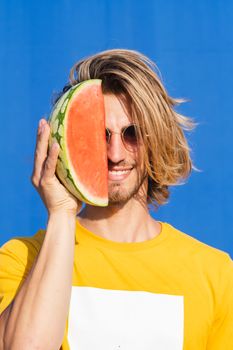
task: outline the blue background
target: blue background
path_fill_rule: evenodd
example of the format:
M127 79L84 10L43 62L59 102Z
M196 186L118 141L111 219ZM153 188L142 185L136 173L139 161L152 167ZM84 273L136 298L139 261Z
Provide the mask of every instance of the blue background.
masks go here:
M159 209L153 216L171 224L206 243L228 252L233 256L233 222L232 218L233 170L232 164L233 154L232 88L233 80L233 2L229 0L203 0L189 1L175 0L145 1L121 0L116 1L106 0L76 0L38 1L2 0L0 4L0 33L1 121L2 131L0 139L1 158L0 187L1 199L0 244L14 236L31 235L46 224L47 215L39 196L34 189L30 182L37 124L42 115L49 116L52 93L59 91L67 81L70 68L80 58L109 48L127 48L140 51L156 62L162 74L164 84L171 96L187 98L191 101L179 107L179 111L194 118L199 124L198 128L188 136L190 144L193 149L193 160L201 172L193 173L187 184L173 188L170 203Z

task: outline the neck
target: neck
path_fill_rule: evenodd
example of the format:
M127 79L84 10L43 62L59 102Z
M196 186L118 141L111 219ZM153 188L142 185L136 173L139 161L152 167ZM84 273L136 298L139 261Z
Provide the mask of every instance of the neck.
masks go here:
M107 207L98 207L87 205L85 207L81 212L78 217L80 224L97 235L107 239L119 242L139 242L148 240L158 235L161 229L159 223L150 216L146 203L131 198L127 203L120 205L115 205L111 204Z

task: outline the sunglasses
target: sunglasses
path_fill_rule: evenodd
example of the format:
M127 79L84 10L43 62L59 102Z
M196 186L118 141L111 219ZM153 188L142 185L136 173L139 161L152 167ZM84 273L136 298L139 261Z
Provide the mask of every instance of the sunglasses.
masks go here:
M137 125L133 124L123 128L121 131L122 132L116 132L110 131L107 127L106 130L106 141L108 145L110 143L112 134L120 134L123 143L126 148L126 149L131 150L135 149L138 146L139 142L139 134Z

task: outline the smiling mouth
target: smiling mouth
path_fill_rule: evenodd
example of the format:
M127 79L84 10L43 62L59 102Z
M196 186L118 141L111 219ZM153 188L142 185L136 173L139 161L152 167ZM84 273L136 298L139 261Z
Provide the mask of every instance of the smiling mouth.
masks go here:
M122 180L128 177L130 173L133 168L129 168L129 169L110 170L108 170L108 179L111 180Z

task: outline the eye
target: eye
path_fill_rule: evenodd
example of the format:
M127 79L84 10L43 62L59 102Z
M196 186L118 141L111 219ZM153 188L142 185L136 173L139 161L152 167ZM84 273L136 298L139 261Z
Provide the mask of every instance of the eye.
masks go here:
M111 131L110 133L109 129L106 128L105 133L106 138L106 142L109 143L110 141L111 135Z

